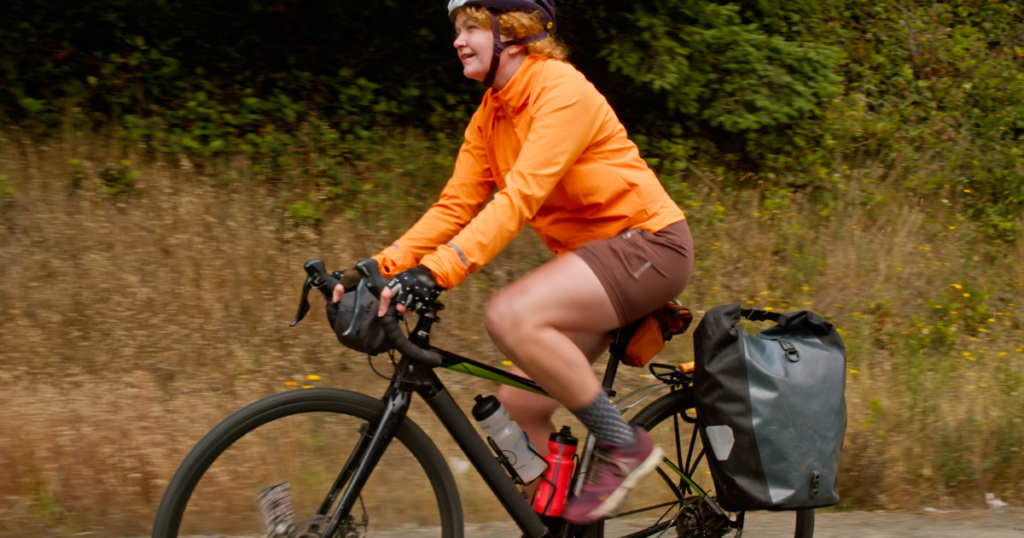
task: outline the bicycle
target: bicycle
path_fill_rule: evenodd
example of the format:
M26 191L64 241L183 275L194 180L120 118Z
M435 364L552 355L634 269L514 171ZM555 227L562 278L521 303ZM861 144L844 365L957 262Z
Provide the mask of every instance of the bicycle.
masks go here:
M289 538L356 538L366 536L377 511L397 507L381 524L387 528L399 509L416 524L429 523L428 533L446 538L463 537L462 503L451 469L432 440L407 415L414 391L423 398L522 532L527 537L598 538L606 535L606 521L625 518L629 527L642 527L627 534L628 538L682 536L705 538L742 535L745 514L725 512L715 501L707 476L697 473L705 453L696 430L692 369L655 363L648 366L657 383L636 390L615 400L624 413L651 399L629 421L651 431L666 450L665 463L634 489L632 505L603 522L579 528L557 519L539 517L517 486L518 478L511 466L484 441L434 372L439 367L546 395L535 382L430 345L429 336L441 305L422 312L408 339L400 329L394 302L381 324L400 355L386 393L381 399L342 389L316 388L289 391L263 398L235 412L208 433L188 454L168 485L156 515L152 538L174 538L188 533L268 536L251 499L231 504L219 486L226 481L262 481L261 470L266 467L256 452L233 453L234 447L265 427L272 429L261 437L281 451L302 445L311 455L286 458L279 468L294 478L288 485L301 494L288 501L303 507L295 513L308 518L291 524ZM309 311L308 293L315 288L329 298L342 273L328 274L319 258L305 262L306 280L295 324ZM613 383L627 343L636 327L636 323L616 331L602 386L614 397ZM386 283L371 259L358 263L357 306L366 292L378 295ZM589 435L581 448L572 491L579 491L595 442ZM796 511L795 538L813 537L814 509ZM336 449L347 449L347 457L338 474L320 469L337 456ZM400 501L413 496L437 513L427 517ZM405 467L411 461L394 441L398 439L422 470L418 483ZM399 473L401 494L393 501L388 482L391 472ZM386 482L367 485L374 471ZM350 426L350 438L339 437L341 426ZM237 491L237 484L228 483L228 491ZM211 466L223 459L223 468Z

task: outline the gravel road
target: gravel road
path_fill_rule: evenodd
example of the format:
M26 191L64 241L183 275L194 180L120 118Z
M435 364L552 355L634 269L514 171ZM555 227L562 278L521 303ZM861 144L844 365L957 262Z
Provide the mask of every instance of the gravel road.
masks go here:
M814 538L1024 538L1024 509L1000 509L1002 510L905 513L855 512L817 514ZM793 538L794 518L793 514L757 512L748 514L743 538ZM467 524L465 538L520 538L521 534L513 523ZM438 536L438 528L413 528L391 531L375 531L368 535L373 538L433 538ZM640 529L640 525L631 525L627 522L619 522L606 526L609 536L621 536ZM207 536L201 538L229 538L224 536ZM666 534L664 538L674 538L674 534Z
M1000 510L942 512L900 513L856 512L818 514L814 538L1024 538L1024 509L1004 509ZM759 512L748 514L743 538L792 538L794 516L790 514L768 513ZM513 524L496 523L467 525L466 538L517 538L521 535ZM437 535L427 532L411 529L395 532L370 534L375 538L417 538ZM627 534L634 529L627 522L614 525L615 535Z

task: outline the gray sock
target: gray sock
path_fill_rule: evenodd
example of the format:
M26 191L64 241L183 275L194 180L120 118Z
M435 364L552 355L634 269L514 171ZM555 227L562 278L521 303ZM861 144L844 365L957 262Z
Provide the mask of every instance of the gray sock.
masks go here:
M570 410L595 437L598 442L607 443L623 447L632 447L637 440L632 426L628 425L610 402L606 393L602 390L596 399L581 409Z

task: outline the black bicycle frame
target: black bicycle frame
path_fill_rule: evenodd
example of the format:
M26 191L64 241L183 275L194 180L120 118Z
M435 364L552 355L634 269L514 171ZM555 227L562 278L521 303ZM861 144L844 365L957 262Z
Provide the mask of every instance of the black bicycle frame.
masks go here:
M332 516L323 529L322 538L331 538L348 517L372 471L383 455L408 412L412 394L416 392L425 400L525 535L531 538L551 537L550 531L522 494L490 448L477 432L466 415L458 406L432 368L403 357L397 365L389 387L382 399L385 404L384 414L366 427L317 514L326 516L340 492L340 498ZM420 316L411 341L422 347L428 347L441 355L443 359L441 367L475 375L544 395L545 391L532 381L429 345L429 335L432 324L437 321L436 315L426 314ZM625 347L637 326L633 324L617 331L611 349L611 355L603 380L604 389L613 397L612 385ZM592 436L588 436L588 446L579 468L585 471L593 444Z

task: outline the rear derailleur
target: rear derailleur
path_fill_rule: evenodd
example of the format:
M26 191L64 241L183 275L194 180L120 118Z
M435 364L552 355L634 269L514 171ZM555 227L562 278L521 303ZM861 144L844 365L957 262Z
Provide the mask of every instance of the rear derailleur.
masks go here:
M684 498L682 509L676 518L677 537L682 538L721 538L736 530L735 538L740 538L742 534L743 516L741 512L735 521L731 520L726 516L717 513L702 498L695 496Z

